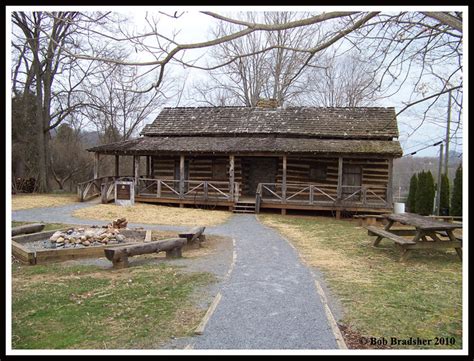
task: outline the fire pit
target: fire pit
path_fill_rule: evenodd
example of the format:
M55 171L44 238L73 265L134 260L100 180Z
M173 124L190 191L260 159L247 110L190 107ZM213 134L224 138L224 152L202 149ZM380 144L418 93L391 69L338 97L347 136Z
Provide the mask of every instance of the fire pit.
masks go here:
M118 227L116 221L108 225L101 227L96 226L86 227L75 227L54 231L40 232L12 237L12 254L23 263L32 264L37 264L62 261L81 258L104 257L104 247L112 247L144 242L146 235L146 231L142 229L128 229ZM126 222L121 224L122 227L126 227Z

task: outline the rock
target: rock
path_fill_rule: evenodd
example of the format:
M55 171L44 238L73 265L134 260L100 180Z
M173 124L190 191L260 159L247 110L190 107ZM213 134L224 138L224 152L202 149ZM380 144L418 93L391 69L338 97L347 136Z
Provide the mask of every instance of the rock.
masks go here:
M84 241L88 239L87 238L86 236L80 236L79 240L80 238L80 241Z
M64 242L65 244L69 244L71 241L71 239L65 239Z
M79 232L83 232L86 230L83 228L78 228L77 231Z
M74 230L73 229L69 229L65 232L69 235L71 235L72 234Z
M124 242L125 240L125 236L121 234L117 234L116 237L115 237L118 242Z
M95 237L95 232L93 231L87 230L89 231L85 231L84 233L84 237L89 238Z
M87 240L81 243L85 246L89 246L91 243Z
M55 242L56 242L57 239L61 236L62 236L62 232L61 231L57 231L50 237L50 241Z
M59 237L58 239L57 237L56 243L64 243L64 238L63 237Z

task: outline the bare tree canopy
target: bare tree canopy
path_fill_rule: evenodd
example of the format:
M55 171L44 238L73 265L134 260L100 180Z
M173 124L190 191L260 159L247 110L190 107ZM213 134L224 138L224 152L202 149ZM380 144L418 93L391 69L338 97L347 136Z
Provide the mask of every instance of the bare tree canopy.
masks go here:
M181 41L178 30L170 33L162 21L177 21L188 16L188 12L164 13L156 10L146 14L138 29L131 27L129 19L113 12L45 11L11 11L12 49L11 89L14 97L25 100L23 116L24 120L33 118L40 190L48 190L49 150L50 132L66 121L78 115L89 119L103 132L107 130L123 140L135 134L143 121L172 95L175 103L179 103L184 82L170 91L169 84L178 84L172 78L176 69L205 73L208 79L197 88L199 93L194 99L211 105L236 104L253 106L259 97L275 98L280 102L329 106L362 106L374 100L397 99L402 105L397 114L415 112L423 115L409 124L412 135L426 122L442 123L432 115L444 108L448 94L458 115L453 120L453 139L461 128L463 91L463 11L340 11L325 12L250 12L243 14L200 11L198 17L215 25L207 40ZM29 96L33 94L34 106L26 103Z

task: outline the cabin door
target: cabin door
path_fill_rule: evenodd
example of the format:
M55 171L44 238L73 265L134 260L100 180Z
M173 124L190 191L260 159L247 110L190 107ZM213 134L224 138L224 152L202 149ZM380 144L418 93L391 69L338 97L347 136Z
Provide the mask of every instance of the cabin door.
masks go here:
M362 183L362 170L361 166L353 165L344 165L343 169L343 173L342 184L343 185L342 192L342 200L348 197L354 193L359 190ZM360 192L352 196L347 201L361 201L361 194Z
M248 167L247 170L247 183L248 187L245 187L246 190L245 195L251 196L255 196L257 188L259 183L275 183L277 174L278 164L278 158L268 158L250 157L245 160L244 164Z

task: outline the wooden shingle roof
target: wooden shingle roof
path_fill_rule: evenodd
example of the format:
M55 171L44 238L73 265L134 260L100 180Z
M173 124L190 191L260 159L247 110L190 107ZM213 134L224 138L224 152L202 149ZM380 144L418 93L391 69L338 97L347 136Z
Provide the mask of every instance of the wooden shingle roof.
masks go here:
M164 108L154 121L143 129L141 135L150 136L207 136L234 135L238 136L253 135L265 135L274 134L288 137L299 136L338 139L381 139L389 140L399 136L394 107L329 108L317 107L300 107L278 108L273 109L253 107L179 107L177 108Z
M175 137L166 137L143 137L131 140L108 144L88 149L90 151L106 154L138 155L168 153L184 153L195 154L199 153L226 154L230 153L237 154L249 153L276 154L289 154L293 153L304 154L372 155L376 154L380 155L401 156L402 150L398 141L378 140L327 139L293 138L269 136L261 137L201 137L197 136Z

